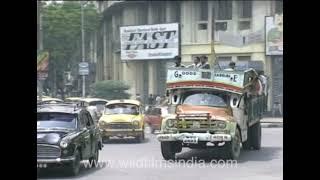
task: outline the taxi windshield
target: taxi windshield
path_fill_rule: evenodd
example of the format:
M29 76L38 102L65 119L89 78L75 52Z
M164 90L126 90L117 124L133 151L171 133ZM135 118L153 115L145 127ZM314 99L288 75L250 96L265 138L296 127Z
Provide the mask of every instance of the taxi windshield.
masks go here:
M37 128L68 128L72 129L76 128L76 117L74 114L62 113L55 113L49 112L51 113L37 113Z
M102 112L103 112L104 108L105 108L105 104L108 102L105 101L93 101L89 103L89 107L90 106L96 107L97 111Z
M105 110L105 114L121 114L138 115L139 113L139 109L138 111L139 107L137 105L131 104L110 104L112 105L107 105Z

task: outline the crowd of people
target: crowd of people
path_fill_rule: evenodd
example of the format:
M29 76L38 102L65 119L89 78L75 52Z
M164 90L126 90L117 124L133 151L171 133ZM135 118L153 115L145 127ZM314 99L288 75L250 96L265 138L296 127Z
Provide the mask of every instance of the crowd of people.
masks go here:
M172 67L175 67L192 68L210 69L210 64L208 62L208 57L206 56L195 56L193 59L194 63L188 66L186 66L181 63L181 58L180 56L176 56L174 59L175 61L175 65Z

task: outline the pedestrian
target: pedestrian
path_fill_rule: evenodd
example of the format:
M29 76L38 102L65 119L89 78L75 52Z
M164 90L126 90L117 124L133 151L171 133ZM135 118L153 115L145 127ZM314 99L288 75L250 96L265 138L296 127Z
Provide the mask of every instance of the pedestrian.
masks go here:
M172 67L178 68L183 67L186 67L182 64L181 63L181 57L180 56L176 56L174 57L175 63L176 64Z
M153 101L154 99L152 94L150 94L148 99L148 103L149 105L153 105Z
M161 100L161 99L160 95L157 95L156 100L156 105L158 105L159 107Z
M202 69L210 69L210 65L208 64L208 60L207 56L202 56L200 59L201 62L200 67Z
M223 70L228 71L234 71L235 69L235 64L236 66L235 62L231 61L229 64L229 67Z
M196 56L193 58L194 62L192 65L188 66L188 68L193 68L194 69L199 68L201 64L200 63L200 58L197 56Z
M142 100L140 96L140 94L136 94L136 100L140 101L141 103L142 101Z

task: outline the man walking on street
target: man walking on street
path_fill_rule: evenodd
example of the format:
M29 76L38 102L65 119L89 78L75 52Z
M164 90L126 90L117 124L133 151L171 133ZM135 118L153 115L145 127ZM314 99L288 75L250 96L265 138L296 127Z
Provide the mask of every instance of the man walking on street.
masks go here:
M152 94L151 93L148 99L148 103L149 105L153 105L154 100L153 102L154 99Z

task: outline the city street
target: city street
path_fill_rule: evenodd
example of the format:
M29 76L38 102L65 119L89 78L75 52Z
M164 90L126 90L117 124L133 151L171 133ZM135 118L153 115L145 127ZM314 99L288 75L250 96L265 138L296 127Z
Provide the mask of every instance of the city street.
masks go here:
M37 179L117 180L283 180L283 26L283 0L251 1L222 0L216 1L46 1L37 0ZM159 128L162 134L158 136L161 143L156 139ZM133 138L120 139L112 136ZM242 140L244 149L240 149Z
M83 167L79 175L75 177L69 177L60 171L56 170L40 174L39 179L81 179L100 180L104 179L121 180L152 180L175 179L191 180L220 179L227 180L231 179L244 180L278 180L283 179L283 128L262 128L262 147L260 151L242 151L240 158L235 164L221 164L218 159L214 164L210 163L215 153L211 150L198 150L184 149L183 152L178 154L178 159L183 160L190 160L192 156L197 156L197 159L207 160L205 166L188 164L184 167L178 163L171 163L163 161L160 149L160 143L155 139L155 135L147 134L145 142L140 144L127 141L115 141L105 144L104 148L100 153L100 161L106 163L104 168L95 168L91 169ZM150 162L143 164L140 162ZM152 164L153 161L157 163ZM193 168L189 166L194 165Z

